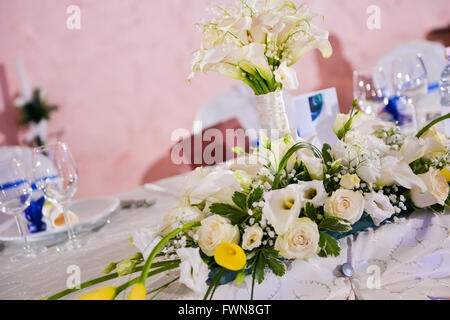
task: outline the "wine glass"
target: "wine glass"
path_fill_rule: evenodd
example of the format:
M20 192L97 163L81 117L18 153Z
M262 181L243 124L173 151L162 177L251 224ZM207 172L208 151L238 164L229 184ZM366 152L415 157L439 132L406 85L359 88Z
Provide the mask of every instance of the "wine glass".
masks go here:
M77 237L73 229L70 217L67 211L67 204L76 193L78 185L78 175L74 160L66 144L59 142L55 144L38 147L33 149L32 162L34 182L37 188L42 191L46 199L61 208L67 229L69 240L64 244L56 247L58 251L68 251L82 247L82 243Z
M392 63L392 73L391 75L393 88L398 96L404 96L410 99L415 109L415 119L414 121L416 129L425 123L426 118L419 113L417 107L418 102L424 97L428 90L428 77L426 67L420 54L415 54L413 55L406 55L400 58L394 59Z
M13 159L8 161L0 162L0 212L10 215L14 215L19 232L22 238L24 251L10 258L11 262L17 262L37 257L40 254L46 251L46 247L36 248L31 248L28 242L26 232L26 228L24 225L24 210L29 206L31 201L32 189L29 180L22 163L15 159Z
M378 115L386 105L388 100L385 94L385 87L382 86L383 75L381 71L377 69L369 72L365 71L359 71L355 70L353 74L353 84L354 98L358 99L358 106L364 113Z

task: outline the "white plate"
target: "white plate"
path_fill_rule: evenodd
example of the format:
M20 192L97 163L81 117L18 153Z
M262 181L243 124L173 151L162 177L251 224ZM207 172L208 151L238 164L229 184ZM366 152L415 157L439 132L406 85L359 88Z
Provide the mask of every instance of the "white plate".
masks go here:
M107 222L108 216L119 207L120 203L119 199L112 197L106 197L104 198L99 198L74 201L68 205L68 209L75 213L79 217L79 222L73 225L75 232L78 233L87 232L102 226ZM61 241L67 238L67 227L61 227L42 232L31 234L27 237L30 244L37 243L45 245L50 245ZM0 226L0 241L4 242L5 245L16 245L22 243L22 238L19 236L16 224L14 219L11 219Z

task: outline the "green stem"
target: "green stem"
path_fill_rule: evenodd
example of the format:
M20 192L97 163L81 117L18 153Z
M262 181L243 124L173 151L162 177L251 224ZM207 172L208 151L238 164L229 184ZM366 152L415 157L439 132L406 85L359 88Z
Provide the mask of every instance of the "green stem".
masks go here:
M257 69L254 75L255 77L262 89L264 94L266 94L270 92L270 90L266 83L266 82L261 76L258 71Z
M119 277L120 276L116 273L112 273L112 274L107 275L88 281L81 284L79 289L75 288L71 289L67 289L57 293L47 299L50 300L56 300L72 293L86 288L106 281L114 279ZM157 262L153 264L153 268L157 268L163 266L177 262L181 261L179 260L169 260L171 261L167 261ZM140 272L143 268L143 266L139 266L133 271L133 273Z
M248 79L247 78L243 78L242 82L243 81L245 83L254 91L255 95L259 95L262 93L260 93L258 88Z
M214 278L211 283L203 299L203 300L207 300L209 295L210 295L211 290L217 285L224 273L225 272L225 268L222 268ZM213 294L214 292L211 295L210 299L212 299Z
M419 138L424 134L432 127L438 123L445 120L450 118L450 113L447 114L442 116L434 120L427 125L423 128L417 133L416 137Z
M147 260L143 268L139 282L140 282L144 285L147 277L147 274L152 265L154 259L158 253L164 246L164 245L179 233L191 228L196 227L201 225L201 223L199 222L194 222L186 224L182 227L176 229L163 238L155 247L152 251Z
M161 267L148 273L147 274L148 278L159 273L174 269L178 267L179 267L180 262L176 263L175 263L162 267ZM140 282L141 277L137 277L127 282L116 288L116 296L124 290L139 282Z
M167 288L173 283L177 281L180 277L176 277L176 278L163 285L156 289L149 291L148 294L155 293L150 299L151 300L152 300L158 296L163 290Z

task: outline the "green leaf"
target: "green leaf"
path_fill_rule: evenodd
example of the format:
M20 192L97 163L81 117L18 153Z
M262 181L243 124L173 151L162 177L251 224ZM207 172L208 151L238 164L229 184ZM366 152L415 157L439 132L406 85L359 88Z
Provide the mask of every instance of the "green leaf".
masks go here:
M253 203L261 201L263 196L263 191L262 187L258 187L252 191L249 196L248 201L248 208L252 208L253 207Z
M311 144L303 142L299 142L299 143L294 144L286 153L281 160L279 164L278 170L275 176L272 189L278 189L280 184L281 175L283 171L286 167L288 163L288 162L295 152L296 152L301 149L307 148L313 151L316 156L320 155L320 153L317 149L316 147Z
M331 255L335 256L339 256L341 248L340 247L338 241L329 235L323 232L320 232L319 249L318 255L321 257L326 257Z
M203 211L206 205L206 200L203 200L203 201L197 204L192 204L192 207L196 207L201 211Z
M247 195L244 193L236 191L236 192L233 193L232 200L236 206L243 210L243 211L247 211Z
M213 203L209 208L209 209L212 213L217 214L229 219L230 220L232 224L239 224L246 218L247 214L248 213L244 212L240 209L228 204L218 203Z
M307 217L313 221L316 221L317 219L317 212L315 208L311 202L307 202L305 205L305 209L304 212L306 216Z
M350 231L352 228L349 221L341 218L335 217L325 217L318 226L320 230L325 229L335 232L339 232L342 233Z
M418 174L422 174L428 172L429 169L426 163L423 159L419 159L413 162L409 165L412 170L416 175Z
M265 259L264 254L260 253L257 258L254 272L255 278L258 284L260 284L264 281L265 275L265 267L266 263Z
M328 144L324 144L322 148L322 156L324 161L324 165L327 166L328 166L328 163L330 163L334 160L333 159L330 153L331 149L332 149L330 145Z
M275 275L280 277L284 275L286 272L286 267L284 263L278 259L270 256L267 256L266 259L267 264L269 268Z
M437 214L442 215L445 213L445 206L437 204L433 204L435 205L430 206L430 208L433 212Z

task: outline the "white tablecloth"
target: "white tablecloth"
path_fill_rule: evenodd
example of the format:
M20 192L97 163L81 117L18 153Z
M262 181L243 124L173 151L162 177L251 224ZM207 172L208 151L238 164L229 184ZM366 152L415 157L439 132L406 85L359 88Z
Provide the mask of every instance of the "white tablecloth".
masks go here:
M440 216L422 212L413 214L409 219L400 219L395 223L383 226L375 231L371 230L361 233L355 238L341 240L342 254L336 258L314 258L307 261L295 261L289 264L288 272L282 279L268 273L266 281L255 288L255 299L262 299L402 299L406 298L423 299L438 297L450 297L450 241L449 237L450 215ZM82 282L101 276L104 269L111 262L131 256L137 251L128 240L133 231L158 225L166 211L177 203L177 199L184 176L179 176L161 181L148 188L143 187L117 196L121 199L156 199L156 204L150 208L119 211L111 217L111 222L99 230L82 236L89 241L86 246L76 252L57 252L53 246L40 259L19 263L9 263L9 257L19 249L6 247L0 254L0 299L35 299L47 297L66 288L66 282L69 276L70 266L75 265L80 268ZM250 295L250 276L238 289L233 283L217 288L215 299L248 299ZM183 285L176 283L161 294L158 299L194 299L202 297L195 294ZM351 261L356 271L352 281L341 277L338 271L340 264ZM156 288L176 275L177 271L173 271L171 275L163 274L148 283L148 288ZM134 274L110 281L107 285L118 285L138 275ZM64 297L68 299L74 299L81 295L83 291ZM128 292L124 292L118 298L123 299Z

